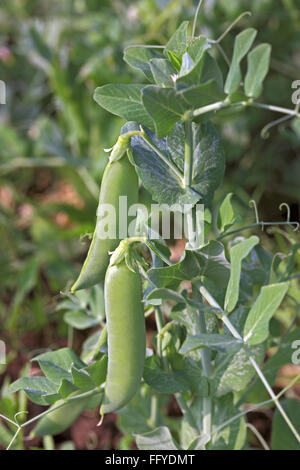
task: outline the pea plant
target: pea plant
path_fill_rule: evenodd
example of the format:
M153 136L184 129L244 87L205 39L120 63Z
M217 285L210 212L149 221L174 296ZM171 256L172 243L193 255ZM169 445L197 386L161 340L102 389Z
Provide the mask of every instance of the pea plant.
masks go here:
M144 84L108 84L95 89L94 99L104 109L126 120L117 143L113 146L102 181L96 227L86 260L78 278L59 305L70 328L82 330L94 327L99 328L85 341L80 358L71 347L43 353L34 358L44 375L20 378L10 386L11 393L23 390L34 403L48 407L42 414L24 422L2 416L15 431L7 448L13 447L16 438L22 436L29 424L37 423L32 432L34 436L55 435L68 428L83 410L100 407L100 425L107 413L117 412L119 430L134 440L139 449L190 450L243 449L248 447L248 431L253 432L262 447L269 450L269 445L257 429L246 421L249 411L275 406L271 439L271 449L300 449L300 404L295 398L286 398L286 393L299 379L299 375L277 395L272 389L280 366L291 362L294 341L300 339L300 329L297 325L297 314L282 336L274 317L282 303L297 303L296 257L300 246L295 235L299 224L290 220L289 208L283 203L288 213L287 222L260 221L254 200L255 222L245 225L233 206L233 194L227 194L217 211L213 210L214 194L224 176L225 158L220 137L213 123L216 113L220 120L228 112L246 112L249 107L263 108L282 114L262 131L266 135L270 128L289 119L300 119L299 105L292 109L265 104L258 101L269 66L271 48L269 44L254 45L258 31L248 27L235 37L230 61L220 44L233 25L216 40L196 34L198 8L192 27L184 20L165 46L140 45L127 47L124 53L125 63L144 74ZM98 235L104 216L100 208L106 204L113 206L118 217L121 212L120 197L125 195L129 206L139 203L139 185L149 192L154 202L165 207L174 207L184 217L184 207L191 207L190 220L199 241L195 244L189 238L179 260L172 261L169 241L151 227L152 215L139 217L139 230L121 237L118 223L116 236L104 238ZM271 254L251 232L267 225L285 225L291 245L290 255ZM181 410L181 417L170 416L166 410L171 401ZM156 322L156 332L146 338L146 325L152 318ZM227 62L228 72L224 78L216 57ZM200 204L203 209L202 224L198 225L196 207ZM266 350L276 346L276 353L264 361ZM129 227L135 217L131 215L126 222Z

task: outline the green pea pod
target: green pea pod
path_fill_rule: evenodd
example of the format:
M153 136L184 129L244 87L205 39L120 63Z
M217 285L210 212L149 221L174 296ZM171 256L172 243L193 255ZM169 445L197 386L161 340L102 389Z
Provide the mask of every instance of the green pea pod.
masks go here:
M105 170L102 181L99 200L99 205L104 204L110 204L115 208L116 214L116 236L119 232L119 196L127 196L127 205L129 206L138 202L138 178L133 166L129 161L126 153L121 159L108 163ZM71 289L71 292L90 287L104 280L106 270L109 263L109 252L112 252L118 245L121 239L101 238L97 235L97 224L91 244L85 261L79 276ZM99 217L96 222L99 223Z
M59 408L42 417L35 428L31 433L32 437L41 437L47 435L56 435L61 433L70 427L72 424L80 415L85 409L93 409L100 405L102 397L101 393L95 393L95 395L67 402ZM63 400L59 400L52 406L53 408L63 403Z
M130 270L124 260L119 264L109 266L106 273L104 289L108 336L108 369L104 397L100 411L101 415L118 410L127 404L135 394L139 386L142 377L145 359L146 343L144 311L142 301L142 287L140 275Z

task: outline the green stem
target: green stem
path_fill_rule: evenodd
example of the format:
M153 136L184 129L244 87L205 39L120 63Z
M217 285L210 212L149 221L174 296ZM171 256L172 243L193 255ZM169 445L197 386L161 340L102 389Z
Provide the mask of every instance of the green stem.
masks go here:
M210 391L208 397L203 397L203 432L209 436L211 436L212 424L212 403ZM209 348L201 348L200 352L204 378L205 377L209 379L213 373L211 363L211 354ZM202 301L202 297L199 291L199 286L196 280L192 285L192 289L193 297L197 300ZM204 313L199 311L199 316L201 333L207 333L207 331Z
M289 225L294 226L295 224L295 231L299 224L298 222L287 221L285 222L260 222L251 224L225 233L220 234L216 239L216 240L220 240L224 238L233 234L238 233L245 230L257 227L262 227L262 229L266 226Z
M6 449L7 450L9 450L11 447L13 443L17 437L21 430L21 427L19 427L13 437Z
M186 120L185 122L184 120L185 136L185 151L184 174L184 185L187 186L191 186L193 177L193 140L192 121L190 120Z
M197 109L192 112L192 117L194 118L212 111L215 111L228 106L231 104L229 101L218 101L220 102L213 103L209 105L201 107Z
M255 107L281 113L284 114L288 114L292 116L298 116L299 118L299 115L295 109L291 109L277 106L260 103L253 101L249 103L249 105Z
M158 333L157 338L157 352L162 361L163 368L166 370L168 366L167 359L164 355L162 349L162 342L163 336L160 334L164 326L164 324L162 314L160 307L156 306L155 309L155 319Z
M98 387L96 388L88 391L78 395L66 398L63 403L60 404L47 409L46 411L20 425L20 428L23 428L34 422L39 419L48 414L60 408L66 404L66 403L86 397L91 396L97 393L101 393L101 391Z
M163 320L162 313L159 307L155 307L155 318L158 332L157 339L157 351L159 356L161 357L164 369L166 370L168 365L167 362L167 358L163 356L162 349L162 341L163 335L159 333L161 333L164 327L164 324ZM196 424L192 414L185 401L182 394L175 394L176 401L180 407L183 414L186 415L189 422L192 427L195 431L195 435L199 434L198 433ZM151 422L153 422L152 415L152 407L151 410ZM154 409L153 412L154 414Z
M212 111L216 111L223 108L231 106L233 107L241 106L245 107L250 106L265 109L271 111L277 112L282 114L286 114L291 116L300 117L300 114L297 109L292 109L271 105L263 103L259 103L251 100L236 102L238 103L231 103L227 97L224 101L220 101L212 104L195 109L191 114L193 118Z
M196 28L198 17L202 2L204 1L202 0L200 0L197 7L194 18L192 32L192 38L196 37L195 36Z
M251 351L248 346L244 341L242 337L232 324L227 316L223 310L220 306L206 289L203 285L200 289L200 291L210 305L222 310L223 314L220 318L227 327L234 337L244 342L245 350L249 358L249 360L273 401L278 410L297 440L300 444L300 437L296 429L279 402L278 397L274 393L258 364L256 362Z
M197 435L199 434L199 430L194 417L190 410L190 409L187 404L181 393L179 393L175 395L176 400L181 410L183 415L186 416L187 419L189 423L194 430L195 431L195 435Z
M229 424L251 412L257 410L273 403L273 399L269 399L254 405L253 405L245 410L244 410L240 412L221 424L221 425L214 429L212 433L212 435L219 433L222 429L227 427ZM276 395L277 399L278 399L288 391L298 380L300 376L300 375L296 377L284 388L284 389ZM236 408L239 408L244 402L243 398L242 396L236 404Z
M20 425L16 422L14 422L8 418L4 416L0 415L2 417L6 420L13 424L14 424L18 427L17 428L16 432L13 437L6 449L8 451L11 447L16 438L22 429L32 423L46 415L60 408L65 405L65 404L74 400L80 399L84 397L91 396L97 393L101 392L101 391L98 387L96 388L88 391L81 394L66 398L63 403L60 404L49 408L44 412L40 414Z
M155 394L153 394L151 398L151 412L150 421L151 425L155 428L158 426L158 414L159 410L158 401L158 396Z
M250 429L260 443L264 449L265 450L270 450L270 449L267 443L261 434L251 423L247 423L246 426L249 430Z

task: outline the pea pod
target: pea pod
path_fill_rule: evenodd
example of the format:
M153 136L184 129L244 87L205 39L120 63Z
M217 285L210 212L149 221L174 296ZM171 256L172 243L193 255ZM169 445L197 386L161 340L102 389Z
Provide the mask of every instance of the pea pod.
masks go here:
M108 369L104 397L100 411L101 415L118 410L127 404L135 394L139 386L143 372L146 345L144 311L142 304L142 287L140 274L130 271L124 260L116 265L110 265L107 270L104 286L108 336Z
M69 428L85 409L93 409L99 406L102 397L98 392L95 395L74 400L67 402L59 408L42 417L35 428L32 433L32 437L41 437L47 435L54 435L59 434ZM63 403L63 400L58 400L53 407L55 407Z
M129 161L125 153L122 158L116 161L109 161L105 170L102 181L99 199L99 204L110 204L116 209L116 233L118 236L119 228L119 196L127 196L127 207L138 202L138 178L133 166ZM79 276L71 289L71 292L90 287L104 280L106 270L109 263L109 252L113 251L118 245L120 240L108 238L103 239L97 236L97 225L96 225L91 244L85 261ZM97 223L100 221L98 217Z

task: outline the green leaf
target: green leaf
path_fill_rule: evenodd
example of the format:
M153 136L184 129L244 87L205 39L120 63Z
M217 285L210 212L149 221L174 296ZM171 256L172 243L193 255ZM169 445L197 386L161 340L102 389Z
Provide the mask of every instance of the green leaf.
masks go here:
M74 385L79 389L83 391L87 391L92 389L96 387L94 382L87 371L83 369L77 369L74 365L71 370L72 377Z
M155 286L160 287L167 287L171 289L176 289L182 280L188 280L192 279L198 275L200 271L198 262L193 252L187 250L184 255L184 259L178 263L170 266L158 268L151 268L148 272L148 276L150 280Z
M276 253L273 257L269 275L269 283L276 282L280 282L288 280L292 274L295 267L296 257L299 252L300 247L300 243L294 243L290 253L286 255L282 253Z
M163 288L159 288L151 291L149 295L147 296L147 300L155 300L159 299L164 300L172 300L176 302L185 304L186 300L185 299L182 295L175 291L170 289Z
M166 55L167 55L169 61L173 67L178 73L181 67L181 58L180 58L174 53L170 51L166 51Z
M255 370L245 350L241 348L239 351L232 354L217 353L215 360L215 368L213 380L217 396L222 396L232 391L240 391L245 389L246 387L256 374ZM242 334L248 314L248 309L241 306L230 315L230 321L239 333ZM254 346L250 346L250 350L257 363L261 364L264 358L266 349L265 342ZM224 325L224 334L230 334L228 328Z
M102 288L98 285L96 285L91 288L89 292L88 301L90 305L92 315L100 320L105 318L105 308L104 293L103 288ZM78 293L81 292L80 290Z
M151 393L148 384L143 384L138 390L136 394L132 400L124 407L119 411L118 416L118 428L122 431L124 435L131 435L135 433L141 434L151 430L151 426L148 420L151 413ZM162 404L163 395L157 395L157 398L160 405ZM160 421L161 413L160 409L158 409L159 422Z
M244 340L249 344L255 345L264 341L268 336L269 321L272 317L281 303L289 287L289 282L281 283L264 286L262 288L259 295L251 309L247 318L244 331Z
M229 282L227 287L225 301L224 305L224 309L230 312L234 309L238 301L239 293L239 288L241 272L241 264L243 259L248 256L253 247L259 243L259 237L253 236L248 239L242 241L230 248L231 269Z
M155 85L149 85L143 88L142 95L143 104L145 108L154 121L156 134L158 138L162 138L169 133L177 122L183 118L185 112L214 102L224 97L223 91L220 92L213 79L207 79L204 83L196 85L190 86L177 91L173 88L160 87Z
M204 36L199 36L199 37L191 39L189 42L188 46L187 51L190 57L191 57L195 64L199 62L203 55L205 50L210 47L206 37Z
M158 203L165 203L170 205L177 204L183 207L184 204L190 204L194 205L199 199L199 195L190 188L182 186L181 180L169 165L159 156L157 152L152 149L147 142L139 136L133 136L131 139L131 148L130 152L132 160L136 167L137 172L142 181L144 186ZM165 157L166 160L170 160L170 164L174 165L170 155L166 146L166 142L164 139L158 140L155 135L145 129L146 134L151 141ZM122 128L122 132L130 126L137 125L136 123L128 123Z
M300 450L300 444L288 426L278 410L276 409L272 424L271 447L272 450ZM299 435L300 433L300 405L299 401L295 398L291 398L284 401L281 401L281 405L293 424Z
M225 96L223 92L219 89L215 80L211 79L203 83L198 85L185 88L180 91L181 95L184 100L188 105L188 109L193 109L198 108L214 103L219 100L222 100ZM207 121L207 115L205 118L203 117L202 121Z
M183 372L177 371L165 371L160 368L158 357L152 356L146 359L144 370L143 378L146 383L155 390L161 393L169 394L183 392L189 390L189 385L185 377Z
M76 388L69 380L63 379L60 386L58 390L58 394L63 398L65 398L67 397L72 393L77 390L77 386Z
M95 89L94 98L97 103L105 109L113 114L115 114L129 121L134 120L140 124L144 125L153 130L153 123L150 117L144 108L141 97L141 93L145 85L141 84L109 84Z
M262 84L267 74L269 67L271 50L271 46L268 44L261 44L254 49L249 53L247 57L248 63L248 67L244 85L245 93L248 97L257 98L261 94L262 90Z
M182 61L181 66L179 73L179 77L183 75L185 75L190 72L195 65L195 63L194 61L187 52L185 52L182 57Z
M162 59L163 56L159 49L155 48L130 46L124 52L124 61L134 68L142 71L146 77L152 83L154 80L150 65L150 61L153 59Z
M197 394L197 396L209 396L209 388L208 379L202 375L203 371L201 361L201 355L196 351L192 351L188 356L184 357L180 364L181 369L189 385L189 390L193 393Z
M238 414L240 410L234 405L234 395L231 393L214 400L213 429L212 450L240 450L244 446L247 435L244 416L235 420L228 425L221 428L224 423L234 416Z
M242 266L240 284L239 301L243 304L249 304L249 302L253 302L253 294L257 295L258 288L269 283L269 272L272 258L270 254L263 249L260 245L256 245L250 252L248 256L242 261Z
M182 355L193 350L206 347L215 350L222 352L231 352L236 351L240 349L242 345L241 341L238 340L230 336L218 334L199 334L195 336L187 336L179 351Z
M166 426L162 426L151 431L143 434L134 434L136 441L137 447L141 450L176 450L176 451L180 449L173 439L171 434L169 430Z
M206 449L206 445L210 440L210 436L204 434L204 435L198 437L193 440L190 444L187 450L204 450Z
M93 381L96 387L100 386L105 380L106 378L107 368L108 358L105 354L100 360L95 362L91 364L85 369Z
M185 51L187 47L187 31L189 23L188 21L183 21L179 27L171 37L166 45L165 50L166 52L169 51L176 54L179 57L181 57Z
M65 322L74 328L79 329L84 329L99 325L101 321L105 316L104 298L103 289L97 285L92 287L89 291L78 291L74 296L72 300L64 300L57 306L56 310L69 310L64 315Z
M185 89L185 88L202 84L213 80L215 84L215 94L221 99L225 97L223 89L223 77L220 69L216 61L208 52L209 51L204 51L200 56L195 64L192 68L186 70L187 73L181 75L176 81L176 88L179 90Z
M42 405L46 405L48 404L45 398L48 395L56 394L58 389L57 385L52 382L52 381L45 377L24 377L17 380L10 385L9 390L11 392L16 392L20 390L24 390L30 399L35 403Z
M64 319L66 323L74 328L79 330L83 330L89 328L99 325L99 319L98 319L93 316L86 313L86 311L78 310L66 312L64 315Z
M201 202L207 205L211 202L214 192L222 181L225 169L225 158L221 140L219 135L212 123L208 121L199 124L193 123L192 127L193 133L194 163L193 181L191 186L201 197ZM183 172L184 170L184 154L185 138L184 127L182 123L178 123L167 137L167 147L172 159L178 168Z
M281 367L292 362L292 356L295 351L292 346L295 340L299 340L300 336L300 326L287 335L280 344L276 353L269 358L264 364L262 369L263 373L267 380L270 386L273 387L277 376L279 371ZM268 398L268 393L259 378L257 378L247 397L247 403L258 403L263 401Z
M218 226L219 230L224 231L229 227L230 227L234 219L234 211L232 206L231 201L233 194L234 193L229 193L225 198L222 203L219 210L218 219Z
M224 248L221 242L212 241L196 252L186 251L185 256L179 263L167 267L157 268L153 268L148 271L149 278L154 285L158 287L164 287L176 289L181 281L186 280L192 280L201 276L204 284L208 281L213 295L219 302L225 294L224 288L219 287L227 285L229 278L229 270L230 266L225 257Z
M75 352L69 348L63 348L56 351L44 353L40 355L33 358L32 361L38 361L41 368L47 378L57 384L60 384L62 379L68 380L72 382L71 371L72 365L79 369L83 368L87 365L82 362Z
M182 96L178 94L174 88L164 88L153 85L147 85L142 92L142 100L144 107L153 120L154 121L156 134L159 139L167 135L174 126L183 116L185 112L189 107L182 98Z
M174 68L167 59L159 58L158 59L154 59L150 60L150 66L153 77L156 84L162 87L171 87L175 84L174 83L171 76L176 73L176 69L174 69Z
M231 391L239 391L243 390L255 375L255 370L245 350L241 348L238 352L232 355L217 353L221 355L218 355L215 361L216 367L214 375L214 381L216 385L216 396L222 396ZM264 344L259 344L251 347L251 352L254 358L259 364L263 361L265 353L265 348Z
M54 435L59 434L70 427L72 424L85 409L93 409L100 405L101 398L101 394L99 393L92 396L84 397L64 403L63 400L58 401L54 406L61 405L62 406L42 417L33 431L33 436L38 437L49 435Z
M242 77L240 67L240 63L243 58L248 52L257 34L256 30L252 28L248 28L237 35L235 39L233 55L230 67L225 84L224 89L226 93L231 95L233 93L239 88Z

